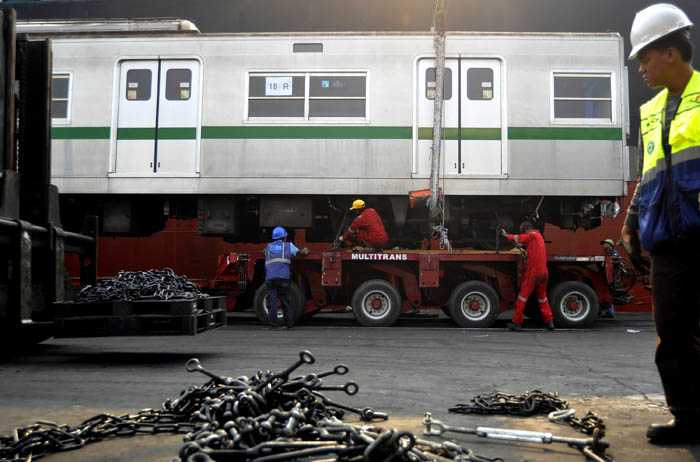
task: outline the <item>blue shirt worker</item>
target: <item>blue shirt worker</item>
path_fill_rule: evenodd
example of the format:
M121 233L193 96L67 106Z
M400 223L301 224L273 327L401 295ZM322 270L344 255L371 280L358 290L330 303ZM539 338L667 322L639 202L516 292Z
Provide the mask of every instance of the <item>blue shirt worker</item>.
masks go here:
M292 329L294 322L292 307L289 294L291 282L291 258L297 254L308 255L308 250L305 246L301 251L292 243L287 241L288 234L283 227L275 227L272 233L272 242L267 245L264 251L265 258L268 322L271 328L275 330L280 328L277 323L277 304L278 298L281 304L286 329Z
M655 359L669 410L674 419L664 424L651 424L646 434L652 444L700 444L700 289L697 257L700 253L700 73L692 67L693 45L689 31L693 24L684 12L674 5L662 3L648 7L636 14L630 35L632 46L631 59L638 59L640 75L650 88L660 91L640 108L642 169L641 179L629 207L620 242L634 264L643 267L642 248L649 252L654 321L658 337Z

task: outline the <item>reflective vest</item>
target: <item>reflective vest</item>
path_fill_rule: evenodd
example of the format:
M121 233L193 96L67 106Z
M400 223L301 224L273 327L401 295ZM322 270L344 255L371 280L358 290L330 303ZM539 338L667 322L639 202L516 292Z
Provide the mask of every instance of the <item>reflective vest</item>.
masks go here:
M671 122L668 140L671 152L664 152L662 135L668 92L667 88L640 107L641 131L643 141L644 155L640 194L639 222L641 243L646 250L653 251L658 245L678 239L700 231L699 193L700 189L700 73L695 71L682 94L675 117Z
M275 279L290 279L291 275L290 271L291 259L291 250L290 243L277 240L267 245L264 251L265 259L266 280Z

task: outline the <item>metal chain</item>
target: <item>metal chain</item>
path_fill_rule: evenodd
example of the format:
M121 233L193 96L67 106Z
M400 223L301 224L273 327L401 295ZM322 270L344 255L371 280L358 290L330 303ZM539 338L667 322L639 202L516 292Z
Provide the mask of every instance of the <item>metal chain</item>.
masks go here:
M453 407L448 409L449 412L467 414L505 414L527 416L538 414L548 414L553 411L568 409L568 402L559 398L557 393L549 393L538 390L534 390L518 395L512 395L498 392L491 395L478 395L471 399L471 404L457 404Z
M241 462L245 461L266 462L300 460L348 461L362 458L369 462L429 462L441 457L457 462L503 462L501 458L490 459L476 455L470 450L448 441L440 443L422 440L408 432L376 427L370 422L388 419L388 415L369 408L355 408L332 401L320 392L326 390L355 394L360 389L353 381L339 387L323 386L323 378L332 375L343 375L348 372L347 366L340 365L327 372L296 377L291 375L301 364L314 364L314 358L309 351L301 351L299 360L281 372L259 371L252 377L243 376L236 378L221 376L204 369L198 360L193 358L185 364L188 372L200 372L211 379L201 386L191 386L182 391L178 398L165 400L160 410L146 409L132 415L99 414L74 427L43 421L16 429L12 435L0 436L0 462L28 462L54 452L72 450L109 437L129 436L139 433L184 433L184 443L178 455L181 462ZM369 425L351 425L340 420L348 412L355 413Z
M548 415L551 421L565 422L577 431L589 435L596 433L597 437L602 438L605 434L606 427L603 419L590 409L582 419L575 416L575 411L569 408L568 401L561 399L556 392L545 392L538 390L532 390L519 395L514 395L498 392L491 395L478 395L470 400L469 404L460 403L448 409L448 412L466 414L499 414L525 416L540 415ZM613 460L599 451L593 454L603 460Z
M160 270L152 269L148 271L132 272L121 271L113 278L102 281L98 286L87 286L80 291L76 301L123 301L146 300L194 299L202 296L199 287L185 276L177 276L171 268L165 268Z

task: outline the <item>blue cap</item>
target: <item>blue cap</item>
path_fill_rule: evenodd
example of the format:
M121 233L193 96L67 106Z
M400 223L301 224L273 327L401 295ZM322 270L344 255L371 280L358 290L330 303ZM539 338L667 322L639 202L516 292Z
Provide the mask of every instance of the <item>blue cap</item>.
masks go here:
M283 227L279 227L274 228L272 234L272 238L275 239L280 239L285 237L288 235L286 231Z

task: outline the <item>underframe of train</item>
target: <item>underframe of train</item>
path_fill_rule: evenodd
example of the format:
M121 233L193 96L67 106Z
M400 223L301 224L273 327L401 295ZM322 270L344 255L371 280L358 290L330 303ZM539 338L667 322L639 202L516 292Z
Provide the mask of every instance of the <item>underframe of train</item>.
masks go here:
M259 196L221 195L203 196L181 195L113 195L105 196L61 195L62 223L67 230L79 230L86 215L98 215L100 226L99 234L103 236L148 236L163 229L168 218L197 219L199 235L221 237L231 242L263 242L269 240L271 228L280 225L290 229L305 229L308 241L332 242L342 228L346 227L353 215L347 212L355 196ZM563 229L591 229L600 226L602 216L612 214L618 198L529 196L447 196L444 203L444 223L454 247L468 247L488 249L497 242L497 230L502 227L515 233L523 220L531 220L542 231L546 222ZM413 199L408 196L362 196L363 200L380 214L389 235L391 244L409 247L418 245L423 239L431 237L433 223L430 218L424 199Z

